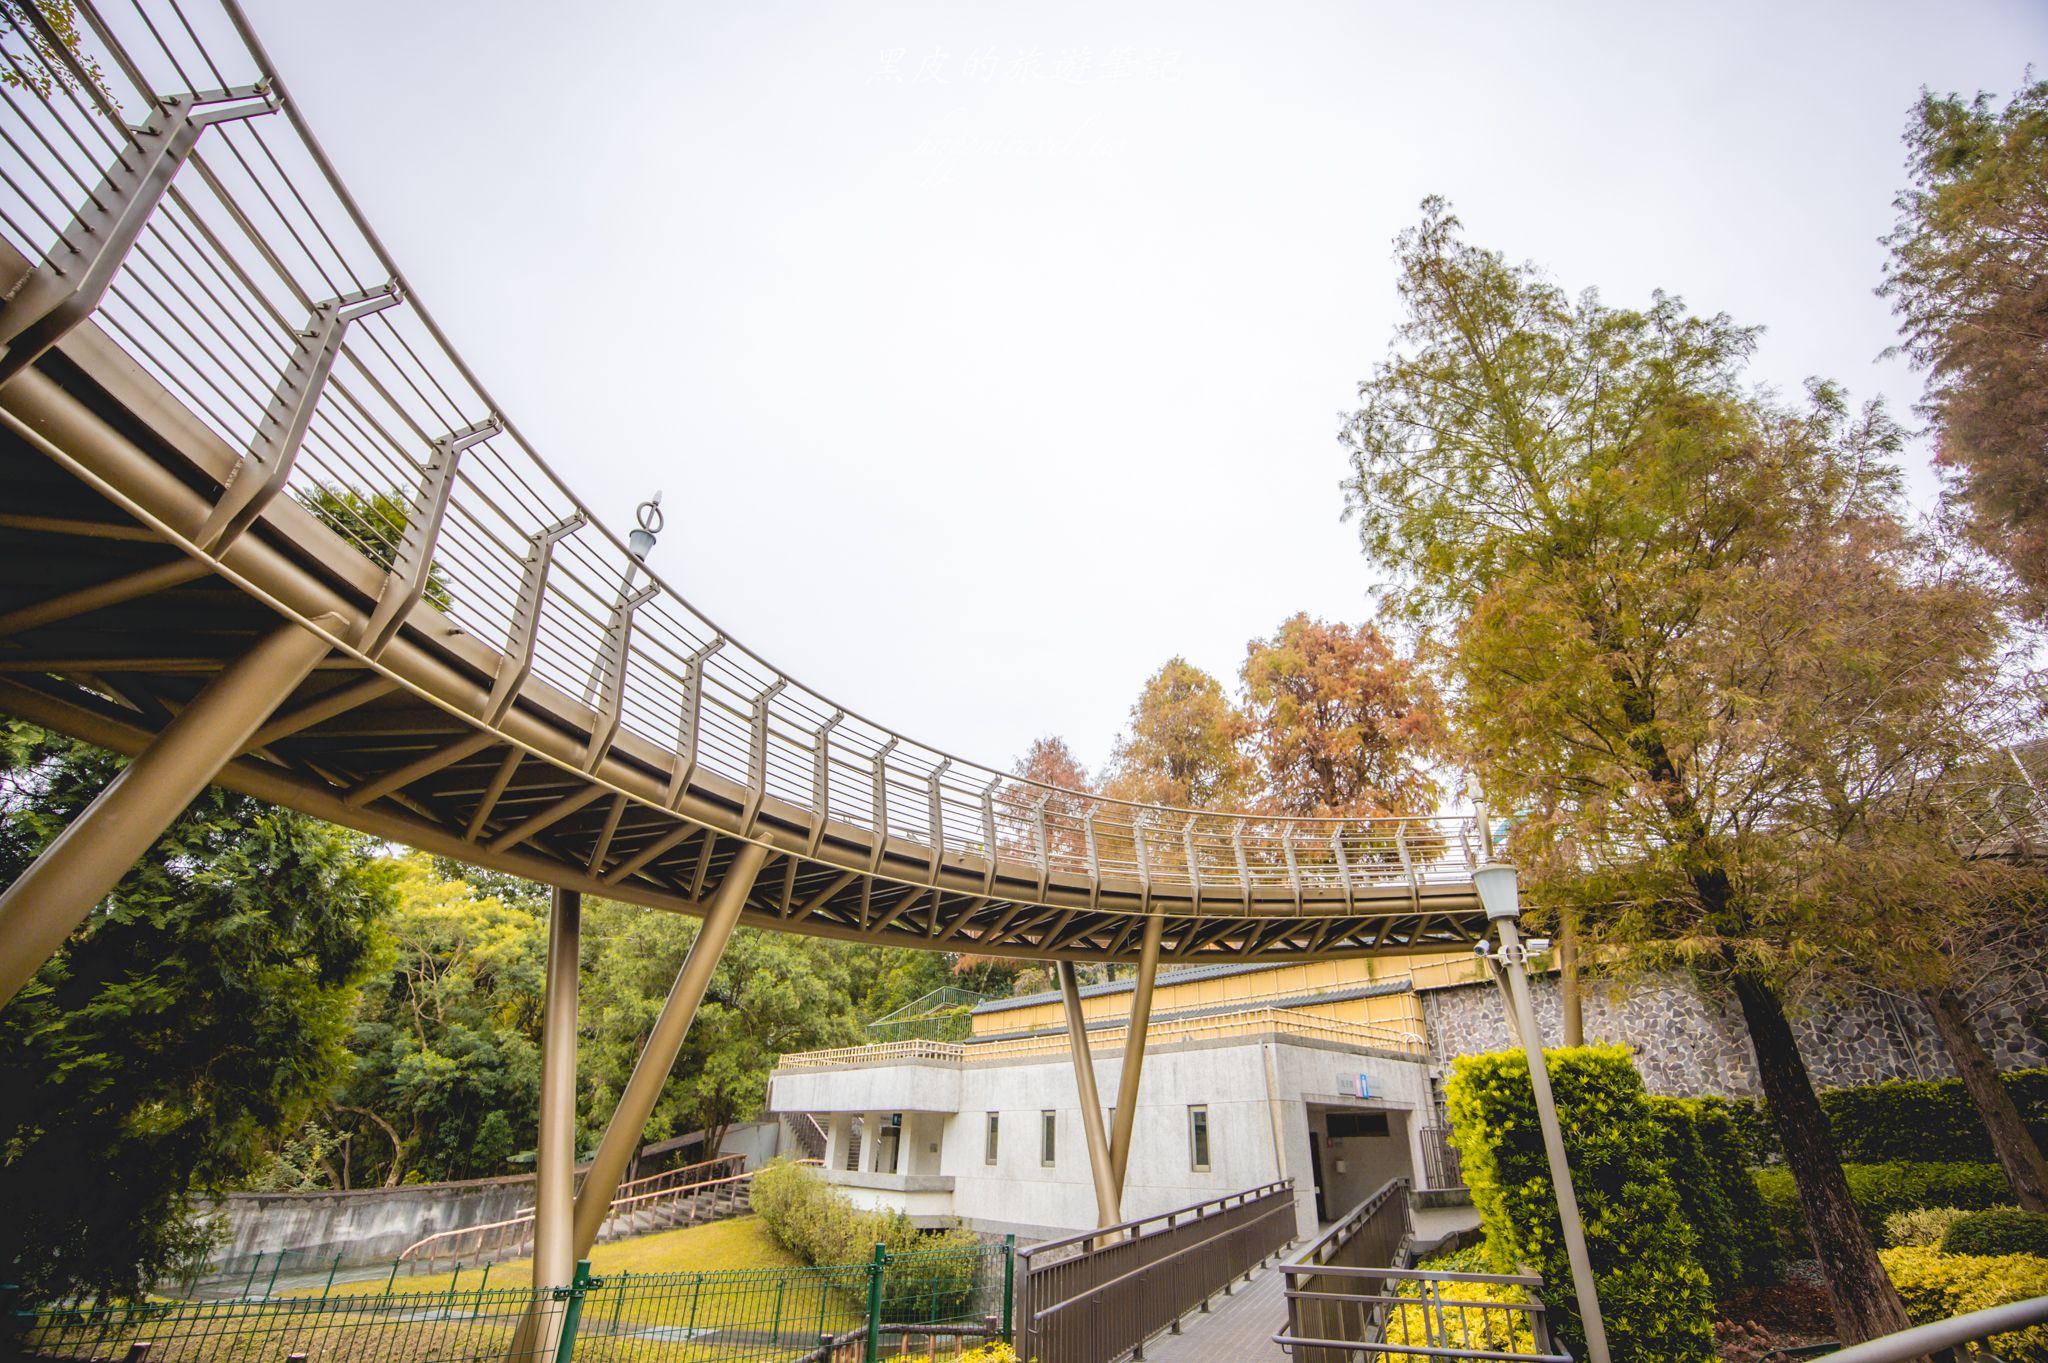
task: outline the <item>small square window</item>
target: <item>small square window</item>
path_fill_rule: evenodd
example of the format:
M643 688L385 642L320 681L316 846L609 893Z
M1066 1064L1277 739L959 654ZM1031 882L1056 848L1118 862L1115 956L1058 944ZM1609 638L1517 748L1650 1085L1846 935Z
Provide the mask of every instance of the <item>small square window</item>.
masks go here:
M1197 1172L1207 1172L1210 1168L1210 1145L1209 1114L1206 1105L1193 1105L1188 1108L1191 1149L1191 1168Z
M985 1164L992 1166L998 1164L999 1140L999 1113L989 1111L986 1115L985 1153Z
M1041 1112L1041 1163L1043 1167L1053 1167L1056 1162L1057 1138L1057 1111L1046 1110Z

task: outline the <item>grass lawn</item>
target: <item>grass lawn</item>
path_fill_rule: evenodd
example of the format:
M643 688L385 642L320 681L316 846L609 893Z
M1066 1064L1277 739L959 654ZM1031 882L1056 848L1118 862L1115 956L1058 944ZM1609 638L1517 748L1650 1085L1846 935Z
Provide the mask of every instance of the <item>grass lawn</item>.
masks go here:
M722 1270L798 1268L802 1262L774 1242L758 1217L748 1216L598 1245L591 1255L593 1275L710 1272ZM482 1266L451 1272L411 1276L402 1271L390 1285L393 1293L430 1293L484 1286L512 1288L526 1287L531 1281L530 1257L490 1265L487 1281ZM385 1292L387 1277L334 1284L331 1295L376 1295ZM321 1296L320 1288L302 1288L288 1295Z

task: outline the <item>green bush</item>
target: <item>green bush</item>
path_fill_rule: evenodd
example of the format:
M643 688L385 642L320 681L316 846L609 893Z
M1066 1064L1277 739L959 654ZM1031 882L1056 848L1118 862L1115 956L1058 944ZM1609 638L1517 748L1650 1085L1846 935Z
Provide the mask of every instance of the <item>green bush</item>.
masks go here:
M1995 1159L1989 1136L1959 1079L1933 1081L1897 1081L1825 1090L1819 1095L1833 1135L1838 1156L1847 1164L1929 1160L1987 1162ZM2035 1140L2048 1149L2048 1068L2014 1071L2001 1076ZM1755 1099L1730 1101L1731 1115L1749 1146L1751 1164L1779 1163L1783 1155L1766 1107Z
M1941 1252L1952 1255L1989 1256L2028 1254L2048 1259L2048 1215L2012 1209L1989 1209L1963 1215L1952 1224L1940 1242Z
M921 1232L904 1213L860 1210L806 1166L782 1160L760 1169L751 1183L751 1204L773 1239L807 1263L823 1267L846 1266L849 1289L881 1243L891 1258L883 1280L883 1314L893 1323L951 1320L967 1309L977 1286L981 1242L967 1231Z
M1660 1133L1641 1081L1623 1046L1568 1048L1546 1053L1613 1356L1673 1363L1710 1363L1714 1356L1711 1291L1664 1163ZM1585 1348L1551 1178L1537 1122L1526 1059L1516 1052L1462 1057L1455 1062L1446 1091L1453 1136L1486 1237L1489 1260L1497 1271L1514 1271L1525 1263L1541 1274L1558 1340L1576 1356Z
M1896 1247L1880 1251L1880 1261L1896 1287L1912 1321L1921 1324L2048 1294L2048 1260L2023 1254L1988 1257L1952 1255L1924 1247ZM2024 1330L1995 1336L1988 1342L1996 1356L2010 1363L2048 1363L2048 1326L2034 1326Z
M1748 1168L1746 1154L1723 1101L1712 1098L1685 1099L1653 1096L1648 1099L1650 1112L1660 1131L1663 1152L1684 1220L1696 1234L1695 1255L1718 1296L1741 1287L1779 1280L1784 1266L1782 1246Z
M1871 1234L1882 1243L1887 1218L1901 1212L1930 1207L1958 1207L1967 1210L1981 1210L2010 1202L2012 1193L1998 1164L1895 1161L1883 1164L1844 1164L1844 1172L1861 1217ZM1754 1180L1785 1247L1793 1257L1807 1257L1812 1251L1791 1171L1781 1168L1754 1170Z

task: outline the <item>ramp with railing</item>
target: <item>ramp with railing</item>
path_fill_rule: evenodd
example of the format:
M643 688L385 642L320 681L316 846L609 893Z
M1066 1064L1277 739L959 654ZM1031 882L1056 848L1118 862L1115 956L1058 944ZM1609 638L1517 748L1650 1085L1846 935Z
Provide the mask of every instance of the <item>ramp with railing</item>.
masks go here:
M1341 1363L1390 1358L1415 1363L1434 1358L1466 1358L1508 1363L1570 1363L1552 1341L1539 1277L1422 1270L1403 1265L1413 1239L1408 1180L1396 1177L1360 1203L1293 1260L1279 1266L1286 1282L1287 1325L1272 1338L1298 1363Z
M1286 1180L1150 1216L1019 1250L1015 1326L1018 1357L1069 1363L1108 1363L1142 1349L1145 1340L1162 1330L1175 1328L1179 1319L1282 1250L1295 1237L1296 1211L1292 1181Z

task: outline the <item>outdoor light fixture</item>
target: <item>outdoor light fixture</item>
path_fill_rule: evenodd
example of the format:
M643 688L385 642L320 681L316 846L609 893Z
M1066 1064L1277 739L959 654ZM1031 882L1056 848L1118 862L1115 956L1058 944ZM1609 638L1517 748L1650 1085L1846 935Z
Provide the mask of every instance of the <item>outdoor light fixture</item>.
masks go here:
M1489 921L1519 917L1516 866L1491 861L1473 871L1474 884Z
M638 528L629 533L628 542L629 551L636 560L644 562L664 524L664 519L659 506L662 495L658 490L651 499L640 504L636 513Z

